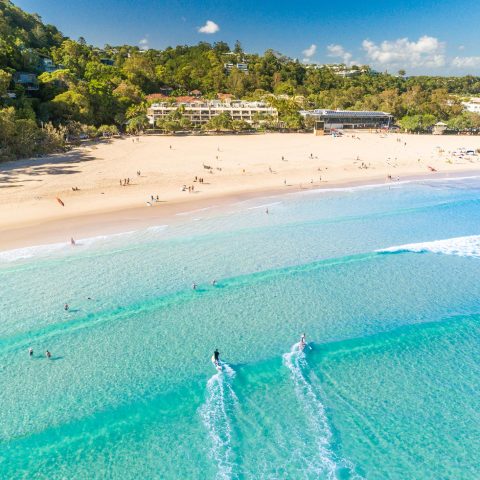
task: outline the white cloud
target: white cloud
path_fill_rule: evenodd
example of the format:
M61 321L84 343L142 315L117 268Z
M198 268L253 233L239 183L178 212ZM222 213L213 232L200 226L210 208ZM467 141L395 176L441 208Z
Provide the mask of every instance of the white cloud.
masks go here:
M139 41L139 45L141 50L147 50L150 48L149 45L149 41L147 36L146 36Z
M220 29L219 25L214 22L210 20L207 20L205 24L201 27L198 28L198 32L208 34L213 34L219 31Z
M480 67L480 56L460 57L458 56L452 59L452 66L456 68L464 69L467 68L475 68Z
M378 65L396 67L408 67L412 68L423 67L435 68L444 66L446 62L444 53L445 49L445 42L440 42L437 38L424 35L418 39L418 41L411 41L407 38L403 38L392 41L383 41L380 45L368 40L363 40L362 46L369 60Z
M357 61L352 61L352 54L344 49L344 47L338 44L331 44L327 46L328 56L330 57L337 58L341 59L341 63L345 64L347 66L357 65L361 63Z
M315 44L312 44L311 46L307 48L302 52L305 58L308 59L314 55L316 53L317 47Z

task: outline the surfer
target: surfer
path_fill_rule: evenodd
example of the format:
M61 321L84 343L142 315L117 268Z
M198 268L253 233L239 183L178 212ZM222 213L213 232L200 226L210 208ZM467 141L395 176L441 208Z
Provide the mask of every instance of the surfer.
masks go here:
M219 353L218 349L215 349L213 356L213 362L217 368L218 366L219 368Z
M304 349L306 345L306 337L305 333L303 333L300 340L299 345L301 350L305 350Z

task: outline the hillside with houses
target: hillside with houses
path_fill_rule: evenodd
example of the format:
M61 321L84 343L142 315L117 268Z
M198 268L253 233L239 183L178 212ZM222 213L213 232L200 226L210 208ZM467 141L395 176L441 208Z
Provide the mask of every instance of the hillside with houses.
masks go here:
M43 154L64 148L67 140L125 133L137 133L152 130L162 132L215 130L297 130L314 128L309 116L300 112L321 109L355 111L386 112L403 130L413 132L430 131L436 123L442 122L450 132L477 132L480 128L480 114L470 99L480 95L480 77L469 76L461 77L406 76L405 72L383 73L374 71L367 65L308 65L270 49L262 54L245 52L238 40L232 47L221 41L212 44L204 42L191 46L184 45L157 50L128 45L99 47L91 45L83 38L75 40L66 37L54 26L44 24L38 15L26 13L8 0L0 0L0 160Z

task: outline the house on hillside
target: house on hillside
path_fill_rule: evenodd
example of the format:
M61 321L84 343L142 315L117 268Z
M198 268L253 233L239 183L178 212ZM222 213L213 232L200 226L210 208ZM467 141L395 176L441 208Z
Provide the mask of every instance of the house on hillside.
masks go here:
M36 74L32 73L24 72L15 72L14 77L13 75L13 80L16 85L20 85L28 92L33 92L39 90L39 83Z
M60 67L55 64L52 59L46 56L42 55L40 55L39 64L39 68L43 74L43 72L46 72L50 73L59 69Z
M477 113L480 114L480 98L472 98L467 102L462 102L462 104L465 110L473 113Z

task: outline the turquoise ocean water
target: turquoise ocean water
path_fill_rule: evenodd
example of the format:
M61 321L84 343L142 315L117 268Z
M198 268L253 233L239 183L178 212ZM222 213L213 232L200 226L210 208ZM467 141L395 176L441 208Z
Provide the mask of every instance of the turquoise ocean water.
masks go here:
M480 178L466 178L316 191L244 201L224 208L186 212L170 224L118 235L81 240L77 246L51 245L0 253L0 479L291 479L480 479ZM226 365L218 374L209 358L217 346ZM302 354L294 347L303 331L311 343ZM43 356L46 348L53 353L49 361Z

